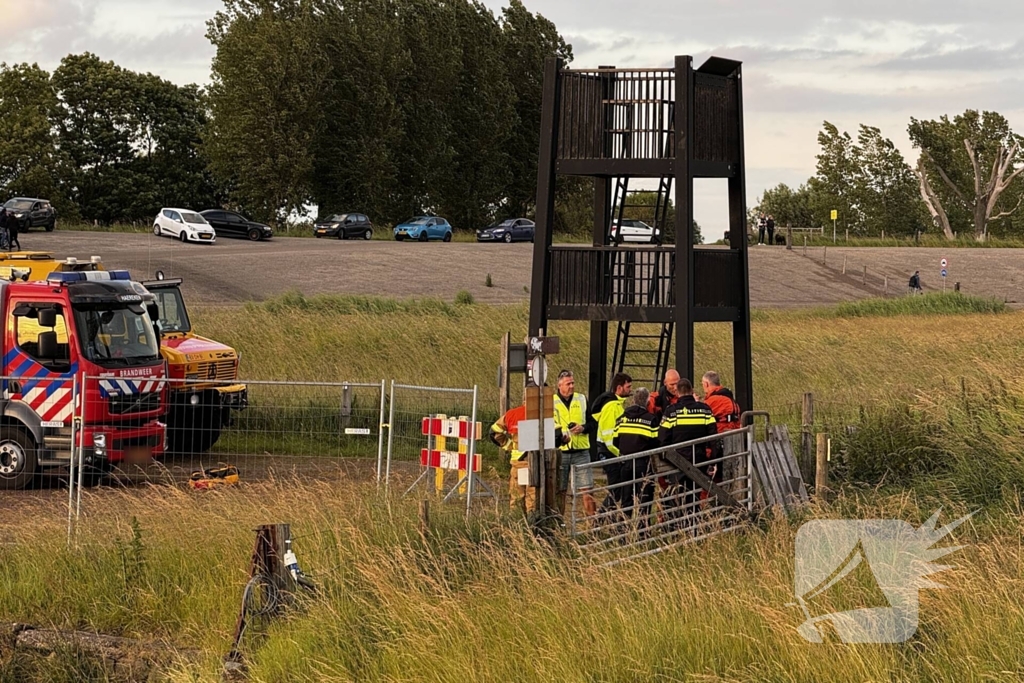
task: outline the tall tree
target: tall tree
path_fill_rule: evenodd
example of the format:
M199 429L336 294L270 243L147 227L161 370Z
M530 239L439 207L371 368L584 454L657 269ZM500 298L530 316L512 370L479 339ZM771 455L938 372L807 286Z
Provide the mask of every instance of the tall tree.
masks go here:
M827 210L838 210L840 226L856 230L862 223L862 216L856 203L856 186L858 170L858 150L851 136L846 132L842 132L832 123L825 121L822 130L818 135L818 142L821 149L817 157L817 170L812 186L819 201L823 202L824 206L815 207L823 224L828 218L828 214L822 215Z
M376 220L393 220L406 209L398 210L395 205L398 172L396 152L403 136L403 122L397 94L404 75L411 67L411 55L404 45L403 31L395 0L359 0L342 4L330 3L325 7L322 36L329 62L330 77L326 81L321 110L325 119L315 143L312 195L321 215L354 211L368 214Z
M934 218L941 224L948 237L957 226L968 228L977 240L985 240L991 222L1010 217L1020 208L1022 196L1008 191L1024 170L1024 155L1021 151L1021 138L1013 133L1006 119L996 112L968 110L952 119L945 115L936 120L911 120L908 131L913 144L921 150L921 160L917 166L920 192ZM1012 197L1013 203L1004 201Z
M62 216L74 216L77 212L75 205L68 201L65 192L70 166L58 147L56 134L52 122L56 116L58 101L50 82L50 74L36 65L21 64L10 67L3 63L0 67L0 187L7 196L16 195L49 198Z
M325 11L322 0L225 0L225 5L208 24L207 36L215 48L209 92L211 118L203 144L217 181L228 188L232 201L258 218L278 222L292 212L302 210L313 197L315 146L325 123L324 98L332 74L323 36Z
M884 137L879 129L861 124L859 128L856 157L858 161L855 186L856 205L863 220L864 232L871 235L886 233L893 235L914 235L923 225L917 182L914 173L892 141Z
M516 114L508 140L507 151L510 178L506 189L504 215L525 215L535 205L543 86L543 68L546 57L557 56L570 63L573 57L572 46L564 40L553 23L541 15L531 13L520 0L511 0L502 13L503 51ZM572 188L579 189L579 184L565 183L562 194Z
M513 127L514 113L513 91L510 85L502 53L502 33L496 18L482 3L454 3L455 25L461 45L461 64L449 114L453 155L451 173L445 180L439 204L454 226L471 230L485 227L496 213L506 193L510 178L507 145Z

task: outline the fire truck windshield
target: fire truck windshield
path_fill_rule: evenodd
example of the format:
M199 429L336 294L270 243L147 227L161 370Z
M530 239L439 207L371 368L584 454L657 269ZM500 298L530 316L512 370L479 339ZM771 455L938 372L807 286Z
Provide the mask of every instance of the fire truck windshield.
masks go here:
M75 305L74 313L83 355L86 359L99 365L110 366L143 365L159 360L159 349L151 321L140 306Z

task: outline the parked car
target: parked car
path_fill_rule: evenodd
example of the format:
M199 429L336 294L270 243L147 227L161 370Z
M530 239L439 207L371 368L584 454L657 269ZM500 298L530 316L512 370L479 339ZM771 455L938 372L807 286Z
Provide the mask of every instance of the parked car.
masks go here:
M271 238L273 234L272 228L264 224L248 220L242 215L229 211L217 209L212 209L199 212L214 229L217 235L225 237L245 237L252 241L258 241Z
M429 240L442 240L449 243L452 238L452 228L446 219L432 216L419 216L410 219L394 227L394 240L401 241L407 238L425 242Z
M347 214L338 214L329 216L325 219L317 221L314 226L314 234L316 238L327 237L335 237L339 239L345 239L357 237L361 237L366 240L370 240L373 234L372 225L367 215L356 213Z
M55 230L56 211L47 199L16 197L7 201L4 206L18 223L19 230L23 232L33 227L43 227L47 232Z
M655 242L660 236L660 231L639 220L623 219L621 222L621 232L618 220L613 220L611 227L611 238L613 242L650 243Z
M197 242L213 244L216 239L216 231L201 214L187 209L163 208L157 215L154 222L153 231L156 236L167 235L178 238L182 242Z
M516 241L525 241L534 242L535 222L524 218L516 218L497 222L482 230L477 231L477 242L502 241L509 243Z

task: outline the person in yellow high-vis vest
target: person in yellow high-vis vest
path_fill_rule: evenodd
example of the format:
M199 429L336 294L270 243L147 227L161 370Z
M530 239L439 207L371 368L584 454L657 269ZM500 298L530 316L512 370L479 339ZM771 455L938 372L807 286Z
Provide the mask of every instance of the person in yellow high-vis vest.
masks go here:
M572 371L564 370L558 376L557 391L554 401L554 419L556 430L560 430L562 442L559 447L561 455L559 490L562 495L561 507L564 515L566 506L566 498L563 493L570 490L570 475L573 465L584 465L590 463L590 439L588 435L593 422L588 413L586 396L575 392L575 383ZM596 514L596 502L590 492L593 488L593 472L588 469L577 469L571 490L582 497L585 514L590 517Z
M626 409L626 400L632 393L632 379L627 373L616 373L611 382L612 390L599 395L592 404L592 415L596 422L596 450L598 460L604 461L619 457L619 450L613 442L616 425ZM602 505L602 512L624 506L627 490L621 484L629 478L622 478L627 473L622 470L620 463L603 466L608 485L608 494Z

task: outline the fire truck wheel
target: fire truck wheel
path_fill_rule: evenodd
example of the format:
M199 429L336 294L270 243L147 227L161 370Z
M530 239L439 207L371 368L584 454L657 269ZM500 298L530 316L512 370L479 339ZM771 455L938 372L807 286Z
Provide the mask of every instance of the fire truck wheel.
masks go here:
M33 481L37 468L37 458L35 445L31 437L20 428L5 426L0 429L0 489L23 489Z

